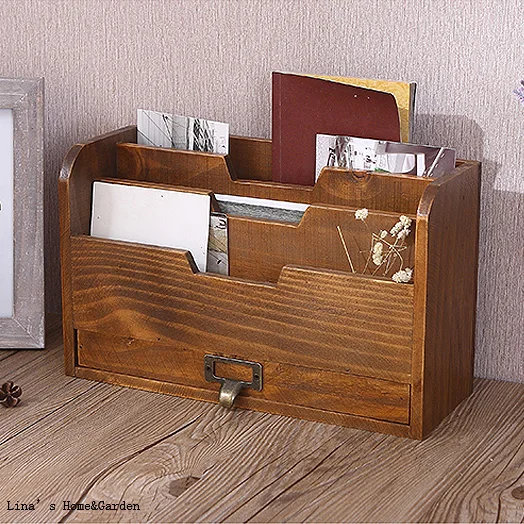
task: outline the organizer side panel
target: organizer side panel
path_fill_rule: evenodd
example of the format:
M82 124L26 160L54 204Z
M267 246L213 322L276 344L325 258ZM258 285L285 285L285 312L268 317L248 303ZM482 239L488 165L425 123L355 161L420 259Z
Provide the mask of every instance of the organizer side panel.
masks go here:
M60 245L62 292L62 305L65 371L70 375L74 374L75 358L75 335L73 327L72 285L71 264L71 245L70 238L72 234L89 233L89 228L91 201L91 186L93 178L104 172L108 177L115 173L116 165L115 144L121 141L136 140L136 128L128 127L99 137L86 144L76 145L72 147L65 159L61 170L58 183L60 230Z
M415 308L414 390L413 407L414 417L413 436L420 438L426 435L464 399L472 392L473 380L478 260L480 170L478 162L464 162L453 174L438 179L429 187L422 200L419 211L420 219L417 228L417 264Z
M100 240L88 237L72 238L74 324L76 329L205 350L211 352L228 350L229 356L248 359L252 356L265 361L294 364L407 383L411 382L413 287L340 273L286 267L277 286L264 285L206 274L194 274L190 268L187 253L169 249Z
M91 208L92 182L101 177L116 177L116 144L126 140L133 140L136 136L135 128L131 127L104 135L88 143L82 145L76 157L71 163L70 167L64 166L64 169L70 172L69 180L70 186L69 190L71 230L71 235L89 234Z
M406 424L409 420L409 408L410 386L406 384L350 375L346 373L259 360L263 367L263 388L260 392L247 388L242 390L241 397L254 397L262 400L313 408L326 411L349 414ZM78 339L78 362L80 366L173 383L215 392L214 401L218 400L219 384L207 382L204 378L204 357L211 350L187 347L182 344L165 344L111 336L79 330ZM235 375L236 369L229 369L228 378L242 381L246 377ZM228 356L227 347L217 351L223 356Z
M71 261L70 206L69 193L70 195L69 172L68 170L63 177L61 176L58 183L59 205L60 235L60 260L62 299L62 321L64 352L64 361L65 373L68 375L74 375L76 360L75 330L73 328L72 280Z

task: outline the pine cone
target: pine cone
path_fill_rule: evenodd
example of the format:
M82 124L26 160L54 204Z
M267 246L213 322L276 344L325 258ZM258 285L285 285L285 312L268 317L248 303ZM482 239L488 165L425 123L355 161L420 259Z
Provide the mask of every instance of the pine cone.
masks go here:
M0 404L2 404L6 407L14 407L20 402L20 398L22 394L22 389L18 386L11 382L5 382L0 388Z

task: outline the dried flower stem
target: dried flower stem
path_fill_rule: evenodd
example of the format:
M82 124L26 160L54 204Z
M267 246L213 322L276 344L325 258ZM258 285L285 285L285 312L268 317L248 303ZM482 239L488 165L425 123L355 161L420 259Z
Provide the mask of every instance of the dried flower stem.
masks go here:
M371 251L369 251L365 266L362 272L364 274L365 274L369 266L369 264L372 258L372 249L369 250Z
M375 275L386 264L386 268L383 275L386 275L390 268L393 262L394 264L393 255L397 255L400 260L400 267L402 268L404 262L403 258L400 254L400 251L407 249L407 246L401 245L399 246L397 245L398 239L396 239L394 244L392 244L383 237L375 233L372 233L372 246L377 242L381 242L389 247L389 249L384 255L382 263L373 271L372 275ZM371 251L368 258L368 262L371 256ZM364 274L368 266L366 265L364 272Z
M367 261L366 255L365 255L363 250L361 248L357 238L353 232L351 230L351 235L360 255L362 256L364 263Z
M355 271L349 252L344 238L341 230L340 226L337 225L337 229L346 255L352 272L355 273Z
M369 227L366 221L368 217L369 213L368 209L363 208L355 211L355 219L364 222L364 226L371 235L370 240L370 247L368 253L367 260L363 251L359 250L365 260L365 264L362 274L368 273L374 275L383 271L383 275L387 276L389 272L393 271L394 266L398 263L400 269L391 277L395 282L406 283L411 280L413 272L412 268L404 268L404 259L401 252L408 249L406 243L406 239L411 232L410 227L413 221L411 218L405 215L400 215L398 220L389 231L382 229L378 232L372 232ZM349 255L346 244L339 227L337 226L343 245L349 260ZM391 241L385 240L388 235L392 237ZM371 266L371 260L376 267L372 270ZM350 260L352 271L355 272L352 264Z
M393 245L387 243L391 248L385 257L386 267L384 274L385 276L389 270L390 270L391 266L394 262L393 253L397 255L400 260L400 268L402 269L404 262L403 258L400 254L400 252L408 248L402 244L397 246L398 239L396 239Z

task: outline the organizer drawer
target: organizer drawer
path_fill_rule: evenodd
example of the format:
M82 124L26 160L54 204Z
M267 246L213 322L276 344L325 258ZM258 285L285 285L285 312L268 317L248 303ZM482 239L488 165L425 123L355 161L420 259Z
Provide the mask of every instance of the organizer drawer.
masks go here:
M410 385L297 365L261 361L263 373L263 387L260 392L245 387L236 402L242 406L241 398L245 396L285 404L308 407L338 413L344 413L405 424L409 422ZM209 392L207 398L217 400L219 384L206 381L204 377L204 358L207 351L182 344L163 344L84 331L79 331L77 336L78 344L78 365L93 369L187 386ZM233 365L224 370L224 378L246 381L245 368ZM256 355L247 346L243 353L233 355L244 360L257 361ZM227 352L218 350L214 353L229 357ZM197 393L195 398L203 398ZM301 355L296 355L298 362Z

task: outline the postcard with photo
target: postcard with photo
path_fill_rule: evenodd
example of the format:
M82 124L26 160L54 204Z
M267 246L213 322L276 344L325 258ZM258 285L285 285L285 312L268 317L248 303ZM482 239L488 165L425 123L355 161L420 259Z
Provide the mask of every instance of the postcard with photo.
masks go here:
M353 137L317 134L316 145L316 181L323 167L339 167L352 170L407 174L423 177L438 177L455 169L456 154L454 149L421 145L385 141Z
M167 113L138 109L137 114L137 140L138 144L157 147L172 148L223 154L229 154L229 124L197 118L174 115Z

